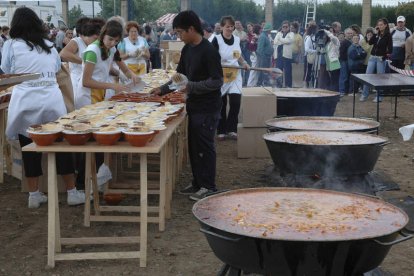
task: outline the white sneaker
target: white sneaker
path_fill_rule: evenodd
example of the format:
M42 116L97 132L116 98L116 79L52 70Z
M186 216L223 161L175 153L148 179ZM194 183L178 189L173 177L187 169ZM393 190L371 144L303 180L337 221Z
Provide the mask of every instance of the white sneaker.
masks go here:
M77 205L84 204L85 202L85 192L83 191L76 190L73 192L68 192L67 197L67 201L68 205L72 206ZM91 201L93 198L91 194L90 199Z
M232 140L237 140L238 135L236 134L238 133L233 132L229 132L228 134L228 138Z
M47 196L40 192L33 195L29 195L28 204L28 208L39 208L42 203L46 203L48 199Z
M218 134L217 136L217 140L220 141L224 141L226 139L226 135L224 134Z
M99 193L104 191L104 184L108 182L108 181L112 179L112 174L109 168L109 167L104 164L102 164L99 168L97 174L97 181Z

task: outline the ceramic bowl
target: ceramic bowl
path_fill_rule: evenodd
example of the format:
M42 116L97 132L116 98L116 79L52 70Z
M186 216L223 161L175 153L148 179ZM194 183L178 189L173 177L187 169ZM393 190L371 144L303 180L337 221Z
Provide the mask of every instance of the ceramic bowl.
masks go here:
M60 137L60 133L59 131L53 132L49 132L33 131L27 130L27 134L28 133L30 138L33 140L36 145L41 146L48 146L52 144Z
M97 131L93 132L93 136L98 143L102 145L113 145L120 139L122 134L121 130L116 130L112 131Z
M138 132L126 130L122 132L124 133L125 138L129 143L130 145L138 147L142 147L146 145L148 142L152 140L155 135L155 133L154 131L144 132Z
M66 141L71 145L83 145L92 137L92 133L88 131L86 132L79 132L67 130L64 130L63 132L63 136Z
M121 194L108 193L103 195L103 198L108 205L118 205L125 197L125 195Z

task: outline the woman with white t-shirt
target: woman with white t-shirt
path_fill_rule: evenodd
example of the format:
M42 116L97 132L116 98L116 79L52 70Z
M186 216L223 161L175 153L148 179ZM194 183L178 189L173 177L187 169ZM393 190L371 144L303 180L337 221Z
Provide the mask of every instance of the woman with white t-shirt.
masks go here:
M140 28L137 22L131 21L126 23L126 29L128 36L118 45L118 49L120 53L121 58L132 72L139 76L146 74L147 70L147 61L150 57L149 46L145 38L139 35L140 31Z
M75 99L75 108L80 108L84 106L105 100L105 94L107 89L111 89L116 92L129 91L131 87L121 84L108 82L109 73L113 62L117 64L122 72L135 83L139 81L137 76L131 71L121 59L118 51L115 47L123 37L123 26L118 22L113 20L107 22L102 29L99 39L89 45L84 52L83 59L81 84L79 86Z
M242 77L239 69L227 68L223 68L223 74L224 82L221 89L222 99L221 119L220 119L218 127L218 139L223 140L227 137L231 139L237 139L237 128L239 109L240 111L242 84ZM224 16L221 20L221 25L222 33L213 39L212 44L219 50L222 65L235 66L242 66L247 69L251 68L243 58L241 54L240 39L236 36L233 35L235 21L232 16ZM228 99L230 107L228 114L227 113L227 103Z

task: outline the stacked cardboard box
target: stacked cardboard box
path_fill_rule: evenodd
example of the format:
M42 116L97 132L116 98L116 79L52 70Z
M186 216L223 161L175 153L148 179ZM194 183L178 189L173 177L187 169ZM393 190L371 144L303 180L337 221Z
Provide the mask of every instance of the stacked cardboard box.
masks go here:
M263 135L268 131L265 125L265 121L274 117L278 114L276 109L277 105L276 97L272 92L272 87L250 87L248 88L243 88L242 95L240 118L241 123L238 126L238 158L266 158L270 157L267 147L263 139Z

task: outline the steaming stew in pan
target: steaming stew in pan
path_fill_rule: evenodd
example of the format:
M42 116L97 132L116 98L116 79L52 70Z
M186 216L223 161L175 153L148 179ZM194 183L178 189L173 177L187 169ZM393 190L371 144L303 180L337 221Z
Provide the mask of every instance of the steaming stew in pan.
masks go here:
M291 97L304 98L321 97L325 97L336 96L340 95L338 93L325 90L317 89L306 89L302 90L294 89L278 89L274 91L274 94L278 97Z
M301 130L312 130L335 131L345 131L347 130L352 131L369 129L378 127L379 123L374 121L355 118L328 117L327 117L290 117L286 118L279 118L270 120L266 122L267 126L284 129Z
M386 142L387 138L361 133L334 132L322 131L282 131L280 132L275 132L266 134L263 136L265 140L292 144L319 145L347 145L378 144Z
M215 228L236 234L267 239L290 240L302 240L327 241L368 238L381 236L396 232L407 224L408 218L404 212L390 204L374 198L332 191L307 189L283 188L258 188L232 191L209 197L200 201L194 205L193 211L198 219Z

